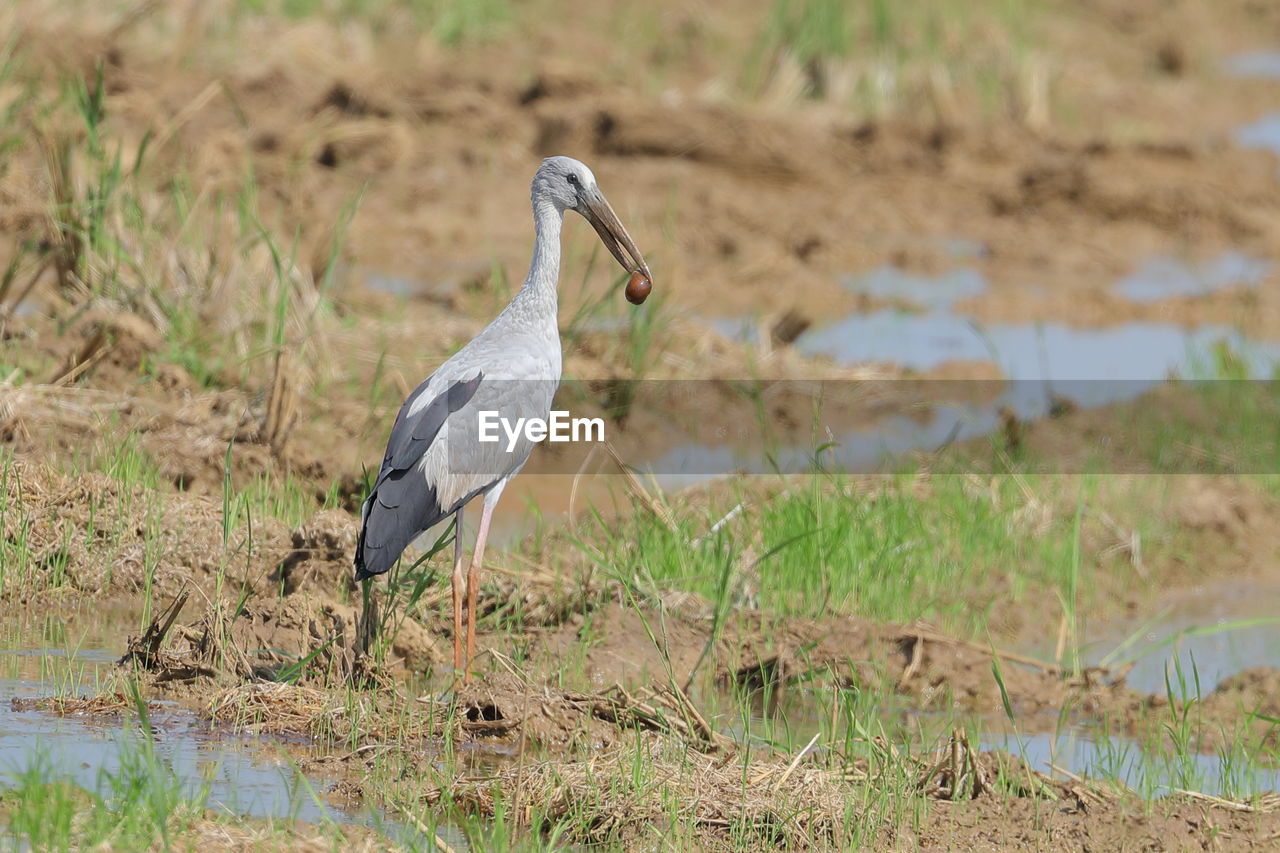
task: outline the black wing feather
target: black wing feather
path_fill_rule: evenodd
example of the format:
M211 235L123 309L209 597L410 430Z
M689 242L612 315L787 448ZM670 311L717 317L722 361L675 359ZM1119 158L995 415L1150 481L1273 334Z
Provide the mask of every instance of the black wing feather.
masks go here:
M357 581L388 571L411 541L457 509L439 506L436 488L425 483L413 470L436 437L449 415L459 410L473 398L480 385L482 372L471 379L455 382L414 415L408 411L426 390L431 378L422 383L404 403L392 428L380 472L365 502L364 518L356 546L355 571Z

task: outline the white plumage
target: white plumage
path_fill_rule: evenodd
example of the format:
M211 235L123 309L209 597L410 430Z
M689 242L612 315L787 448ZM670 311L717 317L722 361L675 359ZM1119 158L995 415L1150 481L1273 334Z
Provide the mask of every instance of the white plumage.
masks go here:
M475 549L467 580L467 661L473 656L477 578L493 510L505 486L527 461L534 444L522 436L510 451L506 442L479 441L480 411L493 411L512 424L519 418L547 418L561 376L562 358L557 319L557 290L560 262L560 234L565 210L574 210L589 220L611 253L625 267L651 279L645 260L596 185L594 175L583 163L564 156L545 159L534 178L531 191L536 237L530 272L513 300L489 326L445 362L406 399L391 430L382 466L362 509L362 524L355 555L356 580L365 580L392 568L407 545L430 527L452 515L456 518L455 557L452 577L455 637L455 666L464 669L461 644L462 564L461 534L463 506L475 496L485 497Z

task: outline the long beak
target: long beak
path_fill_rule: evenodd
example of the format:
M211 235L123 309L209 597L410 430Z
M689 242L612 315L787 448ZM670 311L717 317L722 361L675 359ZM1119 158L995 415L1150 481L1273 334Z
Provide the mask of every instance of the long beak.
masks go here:
M642 272L652 282L652 275L640 251L608 202L598 189L591 189L586 195L582 212L593 227L606 247L620 264L627 270Z

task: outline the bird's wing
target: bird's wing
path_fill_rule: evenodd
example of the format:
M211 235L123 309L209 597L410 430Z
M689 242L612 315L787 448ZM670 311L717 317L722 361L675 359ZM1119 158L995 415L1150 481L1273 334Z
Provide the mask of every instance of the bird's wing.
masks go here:
M410 542L453 510L452 506L442 506L438 498L438 490L414 471L438 435L450 415L464 408L480 387L483 375L478 369L473 377L454 381L437 390L444 383L431 376L413 392L401 407L391 431L385 456L376 481L362 508L362 524L355 555L356 579L360 580L389 570Z
M441 391L434 391L434 396L424 405L419 405L422 398L433 393L432 385L437 376L428 377L406 400L399 412L388 439L388 444L375 489L393 472L411 468L419 462L451 414L460 410L475 396L484 374L479 369L471 379L452 381ZM444 384L436 380L436 385Z
M426 483L437 488L439 501L445 505L456 505L472 495L514 475L528 459L534 445L520 424L531 419L547 419L558 382L544 378L526 378L519 366L509 363L489 374L469 402L450 415L436 440L423 457L420 467ZM488 436L482 441L482 417L486 420L484 431Z

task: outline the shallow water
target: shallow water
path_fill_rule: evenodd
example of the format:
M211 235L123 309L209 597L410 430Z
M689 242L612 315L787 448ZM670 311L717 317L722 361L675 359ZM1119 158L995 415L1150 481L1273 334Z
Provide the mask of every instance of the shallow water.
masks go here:
M936 276L921 276L884 266L848 281L849 288L882 299L896 299L922 307L921 311L885 309L851 315L802 335L795 345L805 355L823 355L845 364L884 363L925 372L955 361L993 362L1009 380L1062 380L1097 379L1160 382L1172 375L1191 376L1216 344L1224 343L1241 352L1256 351L1259 367L1280 356L1280 347L1250 343L1233 328L1206 326L1190 330L1171 324L1140 322L1105 328L1083 328L1061 323L983 324L954 308L958 301L983 294L988 284L978 272L962 268ZM1197 295L1237 285L1256 287L1270 268L1267 263L1239 252L1229 252L1197 265L1166 257L1152 258L1113 285L1119 294L1135 302L1151 302L1170 297ZM749 338L753 324L723 320L716 325L722 330ZM1114 399L1075 400L1082 405L1101 405Z
M1270 50L1262 50L1239 54L1230 58L1223 64L1227 73L1238 77L1271 79L1280 80L1280 51Z
M273 765L251 757L247 750L252 740L214 735L188 715L171 709L158 713L153 722L155 728L154 749L159 762L180 784L185 797L194 798L208 787L210 808L253 817L293 817L312 822L351 820L309 795L300 772L284 763ZM120 772L126 752L139 752L142 735L138 730L114 722L100 721L89 722L39 711L12 710L0 719L0 765L5 776L26 768L39 754L45 757L55 776L92 791L98 788L101 775ZM15 698L33 698L48 694L47 686L7 680L0 682L0 703L9 703Z
M425 279L410 278L376 269L361 268L354 271L355 277L361 279L368 288L403 300L418 299L441 302L450 302L471 283L486 280L490 272L488 265L441 257L435 259L433 276Z
M368 273L365 278L366 284L374 290L400 298L408 298L423 291L426 287L422 283L411 279L377 273Z
M1155 619L1106 630L1097 642L1092 643L1091 663L1102 662L1108 655L1115 664L1137 658L1125 681L1133 689L1156 694L1165 694L1167 672L1176 683L1175 664L1180 665L1188 684L1198 680L1203 695L1215 689L1223 680L1249 667L1276 666L1280 659L1280 585L1246 581L1195 588L1169 600ZM1118 645L1126 643L1126 648L1116 652Z
M952 441L962 441L987 435L999 425L998 411L958 406L937 406L930 409L930 416L923 421L903 415L892 416L862 430L842 432L822 453L823 465L850 472L876 471L892 459L914 451L934 449ZM730 472L764 474L776 471L802 472L813 468L815 451L810 447L774 447L768 459L756 448L689 444L677 447L636 467L647 472L662 489L677 489L698 484L712 477Z
M353 812L335 808L323 801L324 780L309 780L287 758L271 757L260 747L281 744L283 739L221 733L175 705L165 704L151 715L153 752L162 769L177 783L185 797L194 799L207 792L207 808L253 818L292 818L314 823L360 823L401 839L414 832L374 811ZM14 776L39 761L52 775L90 791L99 790L105 775L115 774L142 753L144 732L132 719L77 718L36 710L13 709L13 700L45 697L66 685L56 674L54 682L20 678L0 678L0 738L0 787L10 787ZM0 652L10 669L57 671L57 660L82 664L89 670L113 662L119 655L99 648L70 654L57 649Z
M1218 796L1249 796L1260 792L1280 791L1280 767L1243 767L1235 756L1193 752L1181 756L1148 747L1131 738L1110 735L1088 726L1065 725L1058 733L1019 733L1011 730L1005 717L986 718L977 747L982 751L1001 750L1023 759L1034 769L1059 780L1067 777L1060 771L1100 780L1117 780L1145 796L1160 797L1178 787ZM768 736L781 737L795 749L824 728L823 713L803 690L774 703L769 720L764 718L765 710L757 701L750 724L754 742L766 746ZM928 750L944 742L954 721L950 716L916 712L906 706L877 708L877 715L884 719L895 716L911 730L918 729ZM743 726L732 721L724 733L740 739L746 733Z
M1149 259L1133 273L1117 282L1115 288L1118 294L1133 302L1146 303L1174 297L1200 296L1235 286L1257 287L1270 269L1271 264L1237 251L1231 251L1199 264L1190 264L1165 256Z
M1280 155L1280 113L1271 113L1237 129L1234 136L1236 144L1242 147L1264 149Z
M1034 769L1056 778L1064 778L1055 767L1076 775L1100 779L1116 779L1145 796L1161 796L1182 789L1218 796L1245 797L1258 793L1280 790L1280 768L1241 767L1217 754L1192 753L1177 757L1145 751L1138 742L1122 737L1100 737L1075 728L1056 734L1020 735L987 733L979 744L983 750L999 749L1022 758Z
M807 355L826 355L844 364L887 363L925 372L955 361L994 362L1009 380L1146 380L1152 386L1174 375L1192 376L1217 344L1225 344L1240 352L1257 351L1259 364L1269 364L1269 358L1280 353L1280 347L1252 344L1233 328L1207 326L1192 330L1170 324L1132 323L1105 329L1081 328L1058 323L980 325L968 317L936 311L921 313L885 310L851 316L799 339L796 347ZM1097 405L1115 400L1097 399L1076 402Z
M843 280L844 287L851 291L881 299L900 299L931 308L947 308L962 299L978 296L987 289L988 283L983 275L975 270L961 267L933 276L911 274L891 265L883 265L862 276L849 276Z
M1229 352L1252 377L1270 377L1280 356L1280 344L1250 340L1234 328L1208 325L1192 329L1166 323L1136 322L1105 328L1083 328L1060 323L983 324L955 309L957 302L983 293L987 282L975 271L962 269L934 277L907 274L888 266L848 282L851 288L881 299L894 299L923 306L921 311L886 309L854 314L800 336L795 345L804 355L823 355L843 364L890 364L917 371L931 371L951 362L985 362L997 365L1006 382L968 382L984 401L976 404L924 400L909 413L883 418L863 428L839 431L824 458L852 472L876 470L895 457L987 435L1000 427L1004 410L1027 422L1043 418L1062 400L1090 409L1133 400L1171 378L1214 378L1219 353ZM1140 302L1207 292L1235 285L1258 286L1269 265L1239 252L1230 252L1195 266L1169 258L1154 258L1114 285L1122 296ZM670 449L646 464L662 487L686 486L708 475L732 471L755 473L807 470L812 464L811 448L781 448L767 461L757 447L687 445ZM758 323L721 319L714 324L723 332L751 341ZM965 383L936 382L938 393Z

